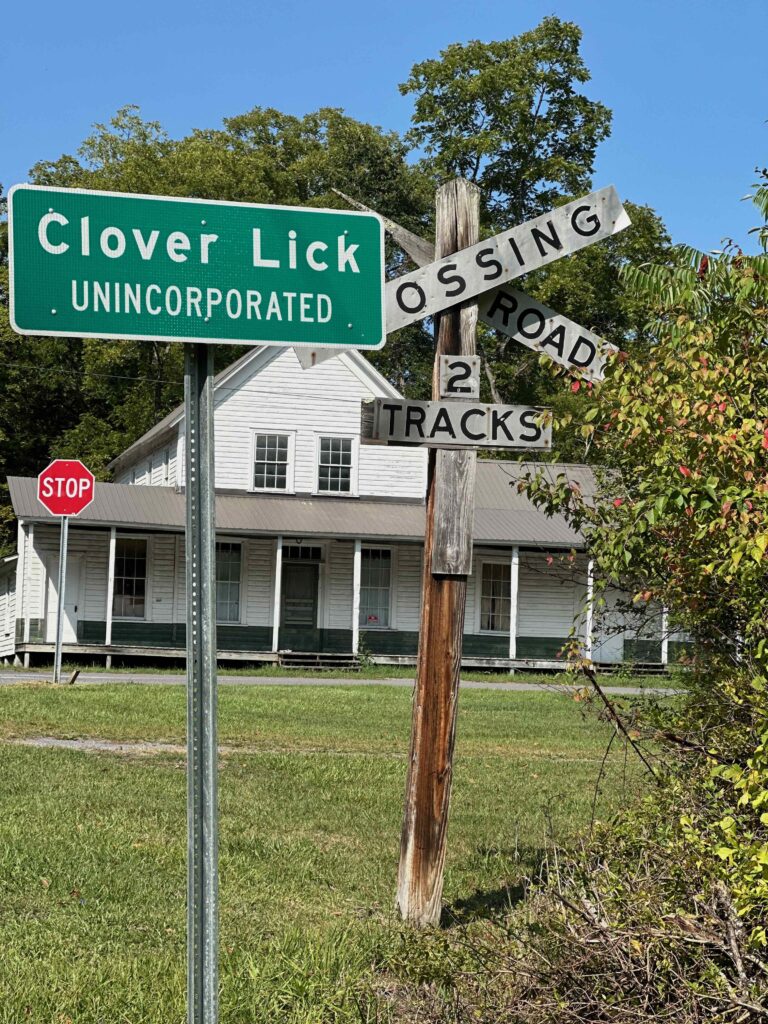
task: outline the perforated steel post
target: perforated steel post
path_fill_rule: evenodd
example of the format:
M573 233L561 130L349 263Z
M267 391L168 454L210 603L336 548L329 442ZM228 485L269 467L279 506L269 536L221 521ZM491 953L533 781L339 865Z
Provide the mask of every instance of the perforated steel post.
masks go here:
M213 347L205 344L185 343L186 503L186 568L188 813L188 1024L218 1024L218 867L216 629L215 592L215 519L213 399Z

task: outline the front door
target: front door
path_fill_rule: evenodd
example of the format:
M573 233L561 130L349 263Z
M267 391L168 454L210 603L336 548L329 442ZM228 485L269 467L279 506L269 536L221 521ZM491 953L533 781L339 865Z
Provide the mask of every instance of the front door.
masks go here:
M282 573L280 636L281 649L302 650L315 650L318 640L317 626L319 565L312 563L284 562Z
M62 636L62 643L77 643L77 620L81 618L80 605L81 557L77 555L68 555L66 565L66 579L65 583ZM47 638L49 643L56 643L56 621L58 602L58 557L51 559L49 574L49 582L47 600Z

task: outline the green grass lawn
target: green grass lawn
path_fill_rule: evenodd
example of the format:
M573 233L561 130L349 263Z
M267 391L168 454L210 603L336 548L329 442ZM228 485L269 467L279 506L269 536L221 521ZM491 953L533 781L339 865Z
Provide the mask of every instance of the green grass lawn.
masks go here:
M388 1020L385 1009L372 1009L365 996L373 979L396 975L408 963L440 956L435 936L413 937L398 925L393 906L410 716L410 691L384 687L262 688L233 686L220 690L219 741L231 750L221 757L221 1024L312 1023ZM0 1024L182 1024L185 1018L185 771L182 757L165 754L120 755L33 748L9 743L10 738L49 736L184 743L185 696L182 686L97 685L54 688L18 684L0 689ZM517 898L520 879L536 869L549 838L563 841L589 824L598 770L610 732L606 725L582 716L578 703L552 694L472 691L461 696L445 890L446 928L471 928ZM610 756L596 810L602 818L637 796L637 777L618 752Z

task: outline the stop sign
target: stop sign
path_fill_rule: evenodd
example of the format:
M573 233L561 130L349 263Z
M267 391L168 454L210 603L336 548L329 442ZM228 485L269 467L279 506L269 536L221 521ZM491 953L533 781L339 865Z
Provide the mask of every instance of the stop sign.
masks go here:
M70 460L56 459L38 476L38 499L53 516L77 516L93 501L95 480L93 473L79 460Z

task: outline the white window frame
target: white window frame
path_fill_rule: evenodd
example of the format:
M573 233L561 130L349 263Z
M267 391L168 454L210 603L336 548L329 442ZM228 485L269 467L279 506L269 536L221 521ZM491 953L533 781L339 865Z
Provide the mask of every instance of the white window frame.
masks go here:
M313 495L336 497L357 497L359 493L358 479L359 467L359 435L333 432L316 432L315 441ZM351 441L350 491L337 491L319 490L319 478L321 443L322 439L347 440Z
M161 482L162 486L170 486L170 446L163 449L162 460L162 473Z
M115 552L117 558L117 545L120 541L133 539L146 541L146 563L147 569L145 581L145 612L143 617L131 616L122 616L112 613L112 621L137 622L148 622L152 621L151 611L152 607L153 538L149 535L140 533L127 533L121 532L117 534ZM113 592L113 608L115 594Z
M216 545L224 543L231 544L237 544L240 548L240 574L238 600L239 616L238 620L220 620L218 617L218 608L216 619L217 625L230 625L234 626L244 624L245 618L244 595L247 595L247 590L244 590L244 584L247 555L245 541L242 537L226 536L216 536ZM216 577L213 582L217 588L218 581Z
M376 550L389 551L390 557L389 617L389 625L377 625L359 624L360 631L376 630L381 631L392 631L396 629L396 605L395 596L396 590L395 585L397 561L397 550L394 546L385 544L363 543L361 552ZM361 565L360 603L362 607L362 563Z
M511 571L511 556L505 558L497 556L482 556L477 559L477 573L475 589L475 634L486 636L510 636L510 630L492 630L482 629L482 592L484 568L486 564L492 564L504 566ZM510 622L513 621L511 602L511 593L506 594L510 602Z
M249 477L248 489L254 493L285 494L295 494L295 475L296 431L277 429L262 429L252 428L251 435ZM258 435L266 436L271 435L288 437L286 488L266 488L256 487L254 483L255 471L255 459L257 439Z

